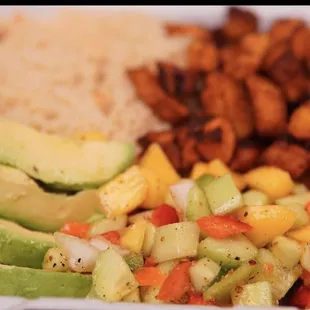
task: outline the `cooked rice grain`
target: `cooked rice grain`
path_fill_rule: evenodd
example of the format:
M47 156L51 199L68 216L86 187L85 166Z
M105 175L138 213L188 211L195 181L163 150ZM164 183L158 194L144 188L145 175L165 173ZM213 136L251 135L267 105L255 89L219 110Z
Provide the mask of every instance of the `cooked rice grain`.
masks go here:
M126 13L114 15L103 15L74 11L64 11L47 22L32 19L28 17L11 20L8 25L8 33L0 43L0 115L35 127L46 132L70 135L75 132L102 131L112 138L127 141L133 141L148 131L167 128L168 126L154 117L149 109L137 99L133 88L126 74L126 69L146 64L152 68L157 60L168 60L181 66L185 64L185 51L190 39L178 37L168 37L165 32L163 22L153 17L138 14Z

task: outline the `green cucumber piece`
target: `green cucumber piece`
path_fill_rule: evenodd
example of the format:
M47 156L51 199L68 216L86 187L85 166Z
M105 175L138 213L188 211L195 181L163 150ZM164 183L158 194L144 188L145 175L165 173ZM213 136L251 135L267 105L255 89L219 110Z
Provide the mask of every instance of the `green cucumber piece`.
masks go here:
M255 190L249 190L243 194L243 199L244 205L251 206L258 206L267 205L271 203L270 199L269 198L265 193Z
M242 235L240 235L229 238L223 239L217 239L209 237L200 242L198 249L198 258L208 257L222 266L229 268L233 268L237 267L246 262L255 258L258 252L257 248L245 237Z
M304 206L310 201L310 191L308 191L308 192L300 194L295 195L291 195L283 198L278 199L275 201L277 205L285 205L300 204Z
M211 283L212 283L219 273L221 268L218 264L208 258L202 258L196 262L190 267L189 271L191 282L192 283L194 287L196 292L202 292L204 287L205 287Z
M91 224L100 220L101 220L105 218L105 215L101 213L96 213L94 214L85 222Z
M167 261L159 264L158 267L160 270L164 275L168 276L168 275L173 268L181 261L179 260L170 260L172 261Z
M100 253L93 272L93 284L96 295L101 299L108 302L116 302L122 300L126 296L139 287L139 283L136 281L134 276L126 262L122 256L112 248L110 248L105 251Z
M93 222L90 227L88 233L88 237L92 237L93 236L102 234L110 231L119 230L125 228L127 223L127 216L125 215L121 215L114 218L104 218L98 221Z
M138 269L144 266L144 260L142 255L141 254L131 253L130 254L125 256L124 258L126 262L130 268L131 271L133 272Z
M285 205L285 206L296 214L296 219L292 229L297 229L307 225L308 223L309 225L310 220L308 212L305 210L305 206L301 204L288 204L290 205Z
M201 189L205 192L207 187L210 183L216 179L216 177L212 175L205 174L201 176L195 181L196 183L199 187Z
M214 284L203 293L204 300L215 300L217 304L227 304L231 302L231 293L235 288L236 286L241 285L248 281L249 277L256 267L255 265L244 264L231 273L229 273L220 281Z
M232 292L231 297L233 306L255 306L266 307L274 305L273 301L271 284L265 281L261 281L253 284L247 284L241 287L236 287Z
M309 190L306 185L300 183L296 183L293 189L292 193L296 195L301 194L308 192L309 192Z
M241 193L236 186L232 178L231 174L227 174L216 179L209 184L206 189L206 194L211 210L214 215L221 215L230 213L243 206L244 205Z
M274 256L284 267L291 268L295 267L299 262L301 258L302 254L302 248L300 244L296 241L283 236L278 236L272 241L270 249L271 252Z
M186 209L186 216L187 220L191 221L195 221L200 218L211 215L211 213L209 205L204 192L196 185L194 185L190 190L188 196L188 203Z

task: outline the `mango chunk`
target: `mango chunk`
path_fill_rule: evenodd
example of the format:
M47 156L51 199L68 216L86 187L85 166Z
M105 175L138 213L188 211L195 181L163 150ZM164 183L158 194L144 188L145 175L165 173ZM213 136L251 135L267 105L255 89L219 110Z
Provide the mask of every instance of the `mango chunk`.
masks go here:
M308 225L293 231L291 231L286 234L288 237L300 242L304 242L306 243L310 242L310 225Z
M235 184L240 191L241 191L246 187L246 183L242 175L231 171L221 160L217 159L210 161L209 163L201 162L196 163L192 169L190 178L194 180L198 179L198 178L204 174L208 174L216 176L222 176L229 173L231 174Z
M108 217L114 217L120 215L129 213L139 207L145 199L147 194L148 187L147 182L142 174L141 169L137 166L132 166L127 170L111 181L107 184L101 187L98 191L99 196L103 211Z
M176 171L166 155L162 149L158 144L154 143L149 146L145 153L142 157L140 161L140 166L149 170L157 174L161 181L168 185L174 184L180 180L180 177Z
M294 187L294 183L291 178L289 173L279 168L271 166L261 166L250 171L244 175L245 181L251 188L259 190L263 192L273 199L277 199L286 196L291 193Z
M166 194L168 191L168 185L163 182L158 176L156 173L148 169L142 167L141 170L144 177L148 185L148 188L146 197L143 203L142 207L146 209L152 209L163 203L165 199Z
M253 228L244 235L254 244L258 247L264 246L270 242L276 237L285 234L294 224L296 219L296 215L294 212L283 206L271 205L265 206L249 206L239 209L236 213L237 218L243 222L248 223Z
M122 236L121 235L120 242L121 246L122 246L135 253L137 253L141 252L142 247L147 226L147 222L143 219L139 219L133 224L127 228Z

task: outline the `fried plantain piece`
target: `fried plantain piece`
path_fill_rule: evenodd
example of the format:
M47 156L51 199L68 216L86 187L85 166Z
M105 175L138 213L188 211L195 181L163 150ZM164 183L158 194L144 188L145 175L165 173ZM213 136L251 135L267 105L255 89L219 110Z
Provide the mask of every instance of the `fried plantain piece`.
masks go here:
M189 45L187 52L188 65L190 69L194 70L198 70L208 72L215 70L218 66L219 62L219 53L217 48L215 44L211 42L206 42L195 40Z
M261 159L264 164L272 166L276 166L280 168L285 170L291 174L292 178L297 179L305 173L308 168L308 155L307 151L300 146L296 144L290 144L285 141L276 141L263 152Z
M165 130L163 131L152 131L148 132L143 136L138 139L138 143L144 148L147 148L150 144L155 143L157 143L161 145L170 144L174 142L175 138L175 134L173 130Z
M269 36L265 34L255 33L250 33L242 38L239 45L234 45L223 48L220 52L220 58L223 65L223 71L238 80L243 80L247 77L255 73L258 69L269 46Z
M225 34L228 39L233 41L241 39L245 35L252 32L256 31L258 24L257 18L251 11L235 7L231 7L228 12L228 19L226 23L223 28Z
M279 19L271 25L270 34L271 38L274 43L285 40L289 40L299 28L303 27L305 23L302 20L298 19L294 19L282 18L284 19Z
M255 166L258 162L259 157L261 152L261 148L257 145L253 143L245 142L238 144L237 149L231 162L230 166L232 170L240 172L245 172L255 167Z
M188 171L190 170L195 163L199 161L200 157L200 156L197 150L197 142L194 138L190 138L186 140L181 150L181 156L182 166L183 170Z
M172 64L165 62L158 62L157 65L158 71L159 81L164 90L170 95L175 96L179 96L189 94L195 92L197 88L197 84L200 77L199 73L195 71L191 70L183 70L177 67Z
M206 78L206 85L201 95L201 98L204 109L207 116L219 116L228 119L232 124L238 138L242 139L250 136L254 129L252 110L246 96L245 92L238 82L225 73L219 72L211 72Z
M294 33L291 39L291 45L292 51L297 60L301 60L306 59L310 54L310 28L308 27L301 27Z
M226 37L223 29L221 28L216 28L212 30L211 31L212 41L215 43L218 48L221 48L228 44L229 42Z
M182 168L181 154L180 150L176 144L174 143L170 143L172 144L166 144L162 145L162 148L170 161L176 170L181 170Z
M303 99L308 93L308 85L307 78L305 74L301 63L294 55L290 46L288 42L281 42L271 47L266 56L264 60L264 67L267 72L272 79L281 86L286 97L290 102L294 102Z
M180 103L175 99L169 96L161 87L158 81L151 71L145 67L141 67L136 69L128 71L128 75L133 83L136 90L137 96L153 110L154 114L164 121L174 124L179 122L184 119L188 117L189 113L188 108Z
M252 104L254 109L255 127L258 134L262 136L273 137L286 133L287 107L283 95L279 87L269 80L257 75L255 75L250 77L246 80L246 84L248 88L249 93L252 100Z
M218 117L206 122L203 128L203 140L197 143L197 149L199 153L200 153L204 160L208 161L214 159L219 159L226 163L230 162L234 153L236 145L236 135L230 122L223 118Z
M310 100L308 100L295 110L291 116L288 127L288 130L291 135L298 139L310 139Z
M191 24L183 24L169 23L165 25L165 29L169 35L176 36L189 36L195 39L202 40L209 40L211 39L211 35L207 28L206 28L202 26Z

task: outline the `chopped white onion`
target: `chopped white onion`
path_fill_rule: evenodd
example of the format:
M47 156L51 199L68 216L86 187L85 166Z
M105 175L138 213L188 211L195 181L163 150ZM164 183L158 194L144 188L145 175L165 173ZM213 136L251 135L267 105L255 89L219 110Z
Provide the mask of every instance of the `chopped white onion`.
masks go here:
M176 206L184 212L186 211L186 207L188 203L188 195L190 190L195 184L195 182L191 180L183 180L178 183L171 186L170 186L169 190L173 200Z
M54 235L57 246L62 250L64 254L68 261L70 267L73 271L80 272L92 272L94 268L100 250L90 244L85 240L81 239L77 237L58 232L54 234Z
M89 241L90 244L100 250L101 252L107 250L108 248L112 248L116 251L122 256L126 256L126 255L130 254L130 251L117 245L115 245L113 244L102 236L98 235L91 238Z

